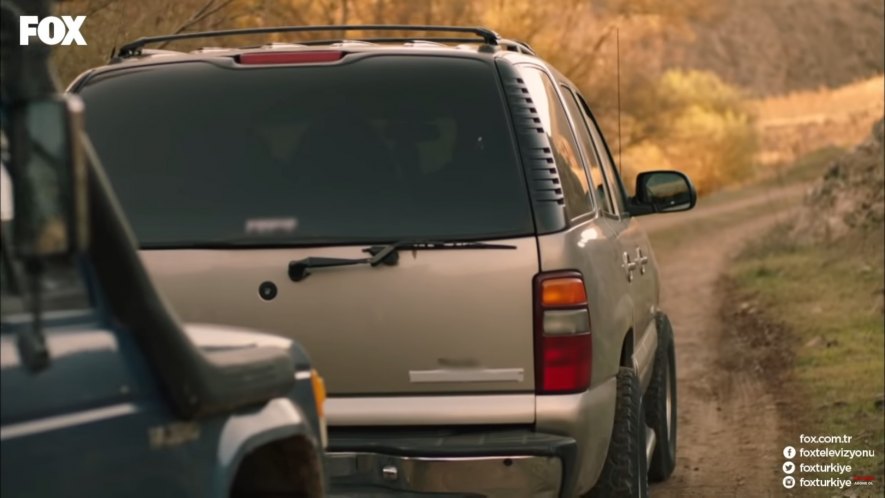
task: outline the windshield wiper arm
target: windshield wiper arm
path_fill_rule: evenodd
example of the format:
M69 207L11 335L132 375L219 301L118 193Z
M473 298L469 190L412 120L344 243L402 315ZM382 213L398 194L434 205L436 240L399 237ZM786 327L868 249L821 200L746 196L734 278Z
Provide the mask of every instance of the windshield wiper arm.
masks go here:
M374 256L365 258L340 258L318 257L308 257L303 259L290 262L288 272L290 279L296 282L303 280L310 275L309 268L317 268L347 266L363 264L368 264L375 266L383 262L388 265L396 265L396 260L391 262L383 261L384 258L378 258Z
M344 258L310 257L290 262L288 272L290 279L297 282L306 278L310 273L309 268L320 268L368 264L374 267L383 264L389 266L393 266L398 264L399 257L398 250L410 250L475 249L516 249L516 245L490 243L473 241L401 241L385 245L375 245L362 250L369 253L371 257L361 258Z

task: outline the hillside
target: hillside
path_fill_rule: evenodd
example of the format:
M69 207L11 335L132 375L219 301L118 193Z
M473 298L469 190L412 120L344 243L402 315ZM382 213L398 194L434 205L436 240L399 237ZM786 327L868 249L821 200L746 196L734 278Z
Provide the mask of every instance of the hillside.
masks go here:
M831 242L855 233L865 234L871 231L881 232L885 216L885 192L882 187L885 182L885 121L880 119L874 126L868 138L830 166L824 178L817 183L806 198L806 209L801 213L793 232L794 236L801 240L824 242Z
M885 78L879 76L836 88L822 88L763 98L750 101L759 138L758 163L765 166L775 165L780 166L788 165L814 151L827 147L851 148L866 138L872 125L885 114L885 97L883 93Z
M879 0L715 0L716 9L713 14L692 21L694 40L671 40L664 64L713 71L729 83L747 89L752 95L764 96L800 90L840 86L883 73L885 69L885 3Z

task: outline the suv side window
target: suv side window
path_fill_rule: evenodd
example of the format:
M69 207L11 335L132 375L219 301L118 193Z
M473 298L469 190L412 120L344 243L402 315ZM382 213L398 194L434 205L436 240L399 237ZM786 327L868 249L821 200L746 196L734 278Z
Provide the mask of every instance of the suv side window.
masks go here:
M586 101L577 93L578 99L584 112L585 121L598 151L605 151L600 156L605 173L612 196L613 201L617 206L620 212L626 213L627 200L626 193L621 178L604 137L600 131Z
M579 149L567 117L565 109L557 94L555 85L548 75L538 68L530 66L522 66L521 72L544 129L548 135L558 171L563 185L567 216L572 220L592 211L589 195L590 189L589 182L579 154Z
M562 85L561 87L569 113L573 118L575 128L591 181L591 186L594 192L596 203L603 212L611 214L617 214L614 209L606 179L600 164L600 155L590 135L585 119L573 92L568 86Z

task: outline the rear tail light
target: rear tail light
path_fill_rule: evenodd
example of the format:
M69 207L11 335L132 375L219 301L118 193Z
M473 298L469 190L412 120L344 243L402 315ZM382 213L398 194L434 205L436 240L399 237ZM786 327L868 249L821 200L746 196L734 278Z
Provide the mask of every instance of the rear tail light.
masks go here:
M556 394L580 392L586 389L590 383L592 360L591 326L587 298L583 278L579 272L553 272L538 274L534 280L534 316L536 391L540 394Z
M322 51L284 52L267 52L245 53L238 55L238 63L248 65L277 64L313 63L322 62L330 62L339 60L344 56L344 52L340 51L331 51L326 50Z

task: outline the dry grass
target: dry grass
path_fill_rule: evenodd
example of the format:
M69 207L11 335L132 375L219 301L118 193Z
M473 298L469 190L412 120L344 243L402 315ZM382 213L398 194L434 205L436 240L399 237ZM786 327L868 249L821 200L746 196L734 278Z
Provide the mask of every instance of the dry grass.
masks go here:
M756 124L761 137L758 161L763 166L790 164L798 158L814 150L829 146L850 147L861 141L869 134L872 124L885 113L885 77L879 76L834 89L825 88L815 91L806 91L756 100L750 103L757 120Z
M852 473L839 477L844 479L854 475L875 475L874 488L857 488L859 495L841 494L837 496L882 496L885 467L885 415L881 403L885 384L882 373L885 363L882 352L885 345L882 296L883 269L882 265L883 237L882 229L854 234L833 244L804 245L794 244L783 237L784 226L779 228L746 249L733 266L729 275L738 288L732 297L739 302L749 303L752 309L761 310L766 322L786 330L780 341L775 338L772 347L784 348L792 357L788 375L780 387L783 392L796 394L795 402L783 404L797 434L846 434L852 436L851 444L841 445L848 449L872 449L876 456L853 459L805 459L802 463L839 463L852 465ZM819 494L805 493L801 496L835 496L831 489ZM805 475L801 477L837 477Z
M753 107L761 127L782 126L804 121L813 121L875 110L883 112L883 85L885 85L885 77L879 76L834 89L825 88L820 90L799 92L753 101Z

